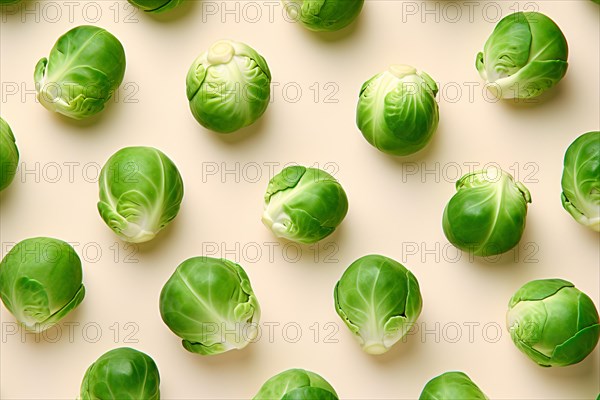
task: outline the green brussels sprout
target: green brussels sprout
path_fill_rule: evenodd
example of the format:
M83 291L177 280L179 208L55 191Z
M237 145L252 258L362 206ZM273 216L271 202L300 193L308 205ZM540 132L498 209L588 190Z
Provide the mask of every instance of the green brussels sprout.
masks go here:
M513 341L517 348L538 364L545 367L558 366L565 366L578 363L587 357L593 350L598 342L600 335L600 326L598 312L592 300L584 293L579 290L570 282L560 279L543 279L531 281L522 286L510 299L507 315L507 326Z
M15 177L19 159L19 154L14 135L10 127L6 121L0 117L0 191L1 191L8 187Z
M18 243L9 251L0 264L0 297L6 307L26 330L39 333L53 326L81 303L85 295L85 289L82 282L82 267L80 259L73 248L67 243L57 239L42 237L26 239Z
M265 203L264 212L262 218L263 223L272 231L275 236L299 243L314 243L330 235L340 224L348 212L348 199L342 187L336 179L326 172L316 168L308 168L301 166L291 166L284 169L270 180L264 199Z
M183 181L175 164L163 153L157 149L150 147L128 147L120 150L110 157L102 169L99 178L99 194L100 200L97 205L100 215L107 225L123 240L132 243L141 243L151 240L167 225L175 218L179 211L184 192Z
M15 4L19 2L21 0L0 0L0 6L9 5Z
M351 24L359 16L365 0L282 0L285 9L289 17L295 21L299 21L308 29L312 31L337 31Z
M124 77L126 63L124 50L122 45L118 39L106 30L98 27L84 25L72 29L60 37L52 49L49 58L42 58L36 65L34 75L38 101L47 109L77 120L87 118L100 112L122 82Z
M385 353L396 343L405 336L420 314L422 309L422 299L418 282L412 273L401 264L390 258L379 255L367 255L353 262L346 270L336 285L334 291L335 306L337 313L355 336L365 352L376 355Z
M501 254L511 249L518 244L525 228L527 204L531 202L531 197L527 188L521 182L515 182L512 176L503 170L491 167L484 170L471 173L464 175L456 184L457 193L452 197L445 208L443 216L443 229L448 241L458 248L478 256L486 257Z
M252 48L243 43L227 40L222 40L213 44L208 51L200 55L193 63L189 70L186 81L186 92L192 114L201 125L208 129L222 133L230 133L252 124L260 118L266 110L270 100L270 92L271 74L265 59Z
M488 400L488 398L481 390L464 372L452 371L440 375L430 380L425 386L418 400Z
M253 398L253 400L338 400L337 394L332 386L323 378L319 375L313 372L301 369L289 369L274 376L265 382L258 392Z
M81 400L120 400L125 399L148 400L160 400L160 377L158 369L153 359L146 354L131 348L123 347L111 350L105 353L94 362L86 371L81 386L80 396Z
M535 12L517 12L503 18L497 25L485 44L484 51L477 54L476 61L476 67L482 79L487 80L487 86L491 93L498 98L510 99L515 98L532 98L538 96L558 83L564 76L567 70L568 44L562 32L555 22L543 14Z
M219 354L234 349L241 349L258 336L259 331L260 307L247 275L241 266L228 260L205 257L193 257L180 264L164 286L160 295L160 312L163 320L170 330L182 339L182 345L186 350L203 355Z
M376 148L385 153L398 156L404 156L412 154L424 148L430 141L438 126L439 118L439 109L435 97L438 91L437 83L425 72L418 72L415 68L405 65L393 65L384 72L376 75L363 84L360 92L356 115L358 127L367 141Z
M562 178L562 205L577 222L595 231L600 231L600 130L586 133L580 136L568 147L564 159L564 166Z
M183 0L128 0L130 4L146 12L151 13L161 13L172 9L178 6Z

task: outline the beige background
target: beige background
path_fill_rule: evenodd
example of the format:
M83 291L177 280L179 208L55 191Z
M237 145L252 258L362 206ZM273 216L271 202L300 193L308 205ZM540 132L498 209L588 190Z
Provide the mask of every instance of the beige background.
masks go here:
M22 157L19 177L0 197L2 256L13 242L43 234L72 242L82 258L87 295L82 305L56 328L41 337L15 332L14 318L2 307L0 395L8 399L75 398L86 367L104 352L116 346L131 346L151 354L160 368L164 399L240 399L252 397L267 378L291 366L314 370L328 379L343 399L416 399L428 379L447 370L464 370L492 399L593 399L599 391L599 349L578 366L543 370L515 349L504 327L505 306L513 292L529 279L559 277L570 280L599 303L599 235L578 225L560 206L560 180L564 150L579 134L599 128L599 7L591 1L515 2L435 2L367 1L358 23L341 34L317 35L283 19L279 2L190 2L167 16L132 15L124 0L94 2L34 2L4 11L1 29L2 115L14 130ZM211 357L189 354L161 321L158 310L159 291L179 262L202 253L235 259L247 270L263 310L262 321L273 326L272 336L264 324L263 338L244 350ZM179 216L156 240L138 247L125 247L105 225L96 212L98 167L115 151L127 145L150 145L161 149L175 161L185 181L185 196ZM120 95L99 117L80 124L50 113L35 101L32 73L38 59L47 56L56 39L73 26L97 20L96 24L107 28L121 40L126 50L128 67ZM522 105L488 102L473 61L501 15L536 8L553 18L565 32L570 48L568 75L543 101ZM403 262L419 278L425 303L417 333L381 357L364 355L333 309L332 289L345 268L356 258L369 253L382 253ZM193 59L217 39L233 38L250 44L266 57L274 78L273 102L260 122L238 134L225 137L203 130L192 117L185 96L185 75ZM454 191L453 182L475 162L479 167L494 161L526 184L533 195L522 244L499 260L471 260L448 245L441 228L442 210ZM426 71L440 83L440 127L427 150L404 161L385 156L369 146L355 127L355 102L362 82L392 63L408 63ZM334 173L348 193L351 209L340 230L317 247L298 247L279 242L261 225L262 197L271 173L289 162L320 166ZM294 344L297 328L303 333Z

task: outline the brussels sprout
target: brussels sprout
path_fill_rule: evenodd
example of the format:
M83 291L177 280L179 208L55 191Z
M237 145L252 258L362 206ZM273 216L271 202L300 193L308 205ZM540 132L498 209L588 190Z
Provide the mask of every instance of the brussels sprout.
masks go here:
M128 0L130 4L146 12L151 13L161 13L172 9L179 5L183 0Z
M218 259L207 257L193 257L180 264L164 286L160 295L160 312L163 320L170 330L182 339L182 345L188 351L205 355L219 354L234 349L241 349L258 336L258 324L260 317L260 307L246 273L240 265L225 259Z
M337 31L351 24L357 18L361 11L365 0L282 0L285 9L290 19L301 22L307 29L314 31Z
M337 394L331 385L323 378L319 375L313 372L301 369L289 369L274 376L265 382L253 399L254 400L338 400Z
M457 193L452 197L445 208L443 216L443 230L450 243L462 250L470 252L475 255L484 257L496 255L506 252L518 244L525 228L527 204L531 202L531 197L527 188L521 182L515 182L512 176L503 170L496 168L487 168L486 170L478 171L464 175L456 184Z
M4 258L0 264L0 297L6 307L27 330L39 333L53 326L81 303L85 295L85 289L82 283L82 267L80 259L72 247L67 243L57 239L42 237L25 239L15 245Z
M515 98L530 98L538 96L558 83L564 76L567 70L568 44L562 32L555 22L543 14L535 12L517 12L503 18L497 25L485 44L484 51L477 54L476 61L476 67L482 79L487 80L487 86L491 93L498 98L510 99Z
M401 264L392 259L379 255L367 255L356 260L348 267L335 287L334 294L335 305L337 313L355 336L366 353L377 355L385 353L406 334L420 315L422 308L422 299L418 282L412 273Z
M418 400L488 400L488 398L480 389L464 372L452 371L440 375L430 380L425 386Z
M556 366L566 366L580 362L592 352L598 342L600 335L599 315L593 302L586 294L575 288L572 283L561 279L543 279L529 282L520 288L510 299L507 315L507 324L511 337L517 348L538 364L545 367Z
M192 113L198 122L207 129L222 133L230 133L252 124L262 116L268 105L270 98L271 73L264 58L249 46L243 43L226 40L222 40L213 44L208 51L200 55L194 62L188 72L186 82L186 88L187 96Z
M117 38L103 28L83 25L72 29L60 37L52 49L49 58L42 58L36 65L34 75L38 100L47 109L77 120L84 119L100 112L122 82L124 77L126 63L124 50L122 45Z
M562 205L577 222L596 231L600 231L600 131L586 133L577 138L567 149L564 159L564 166L562 178Z
M140 400L160 400L160 378L158 369L153 359L146 354L131 348L123 347L108 351L96 360L86 371L82 382L80 396L81 400L94 400L98 399L107 400L135 399Z
M438 91L438 87L432 78L424 72L418 72L412 67L405 65L393 65L386 71L376 75L363 84L360 92L357 110L357 123L358 127L367 141L376 148L385 153L398 156L404 156L412 154L424 148L430 141L438 126L439 118L439 110L435 97Z
M127 147L116 152L106 163L101 171L99 179L99 192L100 200L97 206L101 217L112 230L123 240L133 243L139 243L151 240L167 225L175 218L179 211L184 192L183 181L175 164L163 153L157 149L150 147Z
M0 6L16 4L17 3L21 1L19 0L0 0Z
M342 187L336 179L329 174L317 168L308 168L301 166L292 166L284 169L270 180L264 199L265 205L262 221L276 236L300 243L314 243L330 235L342 221L348 212L348 199Z
M19 159L19 153L12 130L6 121L0 117L0 191L1 191L8 187L15 177Z

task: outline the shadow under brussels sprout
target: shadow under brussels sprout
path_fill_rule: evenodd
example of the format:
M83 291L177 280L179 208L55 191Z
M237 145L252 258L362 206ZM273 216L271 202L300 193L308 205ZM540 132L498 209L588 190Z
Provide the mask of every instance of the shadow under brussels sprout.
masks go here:
M87 400L102 398L107 399L114 399L137 398L151 400L160 400L160 374L157 365L151 356L145 353L129 347L118 347L103 354L90 365L85 372L80 386L80 399Z
M89 323L95 324L95 321L89 319L88 306L88 302L84 299L81 303L58 322L42 332L38 333L32 331L28 331L15 319L2 320L2 324L10 324L14 323L18 325L18 330L12 338L29 346L35 346L35 351L50 351L60 344L70 344L80 338L91 341L92 336L76 336L76 333L70 333L69 329L74 329L81 328ZM3 344L3 345L10 339L8 335ZM92 327L89 333L92 335Z
M177 228L179 224L177 221L181 219L185 219L185 217L181 218L174 218L166 227L162 229L157 237L149 241L141 243L133 243L129 244L136 247L138 254L150 257L167 248L171 247L176 241L181 240L177 235L182 230ZM181 215L185 208L182 206L178 216ZM120 240L125 245L129 243L117 238L116 240ZM162 266L157 266L157 268L162 268ZM116 236L112 235L110 236L113 238Z
M234 132L224 134L215 132L201 126L199 127L206 132L204 134L211 136L213 141L223 143L226 145L235 145L264 135L269 122L268 120L269 116L269 109L267 108L266 112L255 122Z
M4 10L5 9L10 9L14 10L16 6L17 7L21 8L23 4L29 1L30 0L0 0L0 12L1 14Z
M324 43L330 43L348 40L354 36L359 35L362 30L364 30L363 14L368 7L365 5L357 18L349 25L337 31L311 31L305 28L301 22L299 21L290 22L291 25L299 25L295 28L302 30L305 36L316 39Z
M526 271L533 272L533 268L539 265L542 261L541 257L543 253L537 241L545 226L538 224L530 209L528 210L527 221L522 235L519 242L511 249L503 253L497 255L483 256L476 256L466 251L462 251L462 259L469 261L466 263L479 267L487 268L487 271L497 272L499 277L500 275L512 280L515 278L517 282L525 277L532 279L536 275L523 275ZM515 275L516 271L520 271L519 275Z
M101 127L107 121L118 119L118 116L111 116L111 114L117 113L122 106L122 104L115 104L114 97L112 97L105 105L103 111L84 119L78 120L70 118L62 114L55 112L50 113L42 107L39 112L43 112L51 117L51 123L58 123L62 126L67 127L68 131L77 131L82 134L89 135L97 134L102 135L106 135L106 130L102 129L91 130L90 127L96 126Z
M182 0L182 2L174 8L161 13L146 12L141 9L137 15L141 15L140 21L148 22L146 21L154 22L158 24L169 24L175 21L185 19L186 17L190 17L194 15L194 10L202 0Z
M574 233L578 234L577 238L580 243L582 247L589 247L598 246L599 237L599 233L581 224L575 223L572 228ZM570 223L576 222L567 212L565 216L569 218ZM5 191L9 191L8 187Z
M53 124L61 124L61 133L65 134L74 133L88 136L97 135L102 135L104 139L109 135L122 136L122 132L117 129L102 129L106 124L110 124L119 119L122 115L129 112L126 107L134 105L137 103L129 103L122 101L123 94L119 94L119 100L115 99L116 94L114 92L110 99L106 102L102 111L83 119L74 119L57 112L50 112L44 108L41 104L36 104L36 112L35 119L41 123L46 122ZM122 90L123 84L115 90ZM41 117L48 119L41 121ZM127 79L127 71L124 79Z
M298 368L294 368L279 373L266 380L252 399L255 400L269 400L273 399L290 400L314 399L325 400L338 400L338 395L332 385L322 376L315 372Z
M19 190L13 187L19 186L18 178L19 170L17 170L17 174L13 182L6 188L0 192L0 207L10 208L10 205L7 205L7 203L19 201L18 198L18 194L13 194L13 192L17 192Z
M418 356L420 350L424 349L420 331L416 331L413 335L410 330L406 335L386 352L377 356L373 356L362 351L361 352L364 356L363 360L373 364L385 366L386 365L393 365L397 363L403 363L407 362L409 358L413 358ZM347 341L356 340L349 331ZM424 317L425 308L419 317L419 320L426 321ZM420 329L420 322L414 322L418 329Z
M438 156L438 152L441 148L439 144L439 135L446 135L442 124L441 115L440 116L440 123L428 144L423 148L412 154L404 156L398 156L385 153L372 146L369 146L375 155L380 157L386 162L388 162L401 169L405 163L426 163L430 160L437 162L439 161ZM361 136L361 132L357 129L357 133Z
M554 382L562 383L562 382L571 384L575 381L580 381L583 386L591 378L595 378L597 381L597 366L600 362L600 353L595 349L587 358L580 362L567 367L551 368L542 368L534 363L530 362L524 362L531 371L531 372L539 375ZM522 354L516 354L521 358Z
M468 375L461 371L448 371L429 380L425 385L418 400L452 400L456 399L473 400L487 400L488 398L481 389Z
M567 72L567 75L555 86L536 97L525 99L501 99L496 102L499 103L504 107L513 112L517 112L521 111L529 113L531 109L538 109L546 115L548 115L548 110L539 108L537 107L549 107L549 105L554 105L558 107L563 103L568 103L568 100L574 92L571 87Z
M179 353L183 352L185 357L189 357L191 363L196 364L204 368L206 367L230 370L231 365L250 365L257 357L257 352L254 348L261 339L259 339L251 343L243 349L238 351L229 351L213 356L200 356L197 354L186 351L181 345L181 341L175 343L174 350ZM257 351L260 355L260 350Z

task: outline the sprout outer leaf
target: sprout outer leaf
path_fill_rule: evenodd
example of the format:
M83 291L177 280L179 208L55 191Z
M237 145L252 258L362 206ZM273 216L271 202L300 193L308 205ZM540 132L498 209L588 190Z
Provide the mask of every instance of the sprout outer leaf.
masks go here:
M6 307L26 330L39 333L53 326L81 303L85 295L85 289L82 282L82 270L81 261L73 248L67 243L57 239L42 237L26 239L18 243L9 251L0 264L0 297Z
M561 199L564 209L579 223L595 231L600 231L600 131L594 131L583 134L570 144L565 154L563 173L561 181L562 190Z
M0 117L0 191L1 191L8 187L14 179L17 171L19 160L19 152L16 143L15 137L10 127L6 121Z
M112 155L101 170L99 181L99 195L98 210L105 223L122 239L128 242L137 243L145 242L152 239L177 216L184 194L183 182L180 173L172 160L159 150L151 147L126 147Z
M345 192L337 180L326 172L316 168L307 168L300 166L291 166L284 169L270 180L264 197L265 204L262 221L276 236L299 243L314 243L330 235L341 223L348 211L348 200Z
M535 12L518 12L507 16L499 22L485 44L484 51L477 54L475 65L481 77L487 81L487 87L494 96L505 99L520 98L530 98L538 96L557 84L566 75L567 67L568 47L565 37L556 23L543 14Z
M263 384L259 391L253 398L253 400L297 400L301 399L308 400L337 400L338 396L333 387L321 376L313 372L301 369L291 369L282 372L272 377Z
M586 358L594 349L600 337L600 323L598 313L594 304L590 298L576 288L570 282L559 279L542 279L531 281L526 284L515 293L509 302L509 309L507 313L507 325L512 339L517 348L538 364L545 367L571 365L579 362Z
M257 324L260 318L260 307L247 275L241 266L228 260L201 256L188 259L180 264L164 286L160 295L160 311L162 319L172 332L181 338L183 347L188 351L204 355L218 354L233 349L241 349L254 340L258 334Z
M366 140L372 145L381 151L390 155L403 156L410 155L424 148L430 141L438 126L439 120L439 109L435 97L438 91L437 83L425 72L418 72L412 67L405 65L393 65L386 71L376 75L363 84L360 92L356 115L357 126Z
M379 255L368 255L358 259L348 267L334 289L334 299L336 311L354 335L365 352L372 354L381 354L388 351L392 346L405 336L408 331L412 328L422 309L422 299L418 283L414 275L401 264L389 258Z
M34 76L38 100L47 109L77 120L87 118L100 112L122 82L124 77L126 64L125 53L122 45L118 39L106 30L95 26L83 25L72 29L60 37L52 49L48 58L41 58L35 67Z
M450 371L431 379L425 386L418 400L488 400L488 398L481 390L465 373L458 371Z

